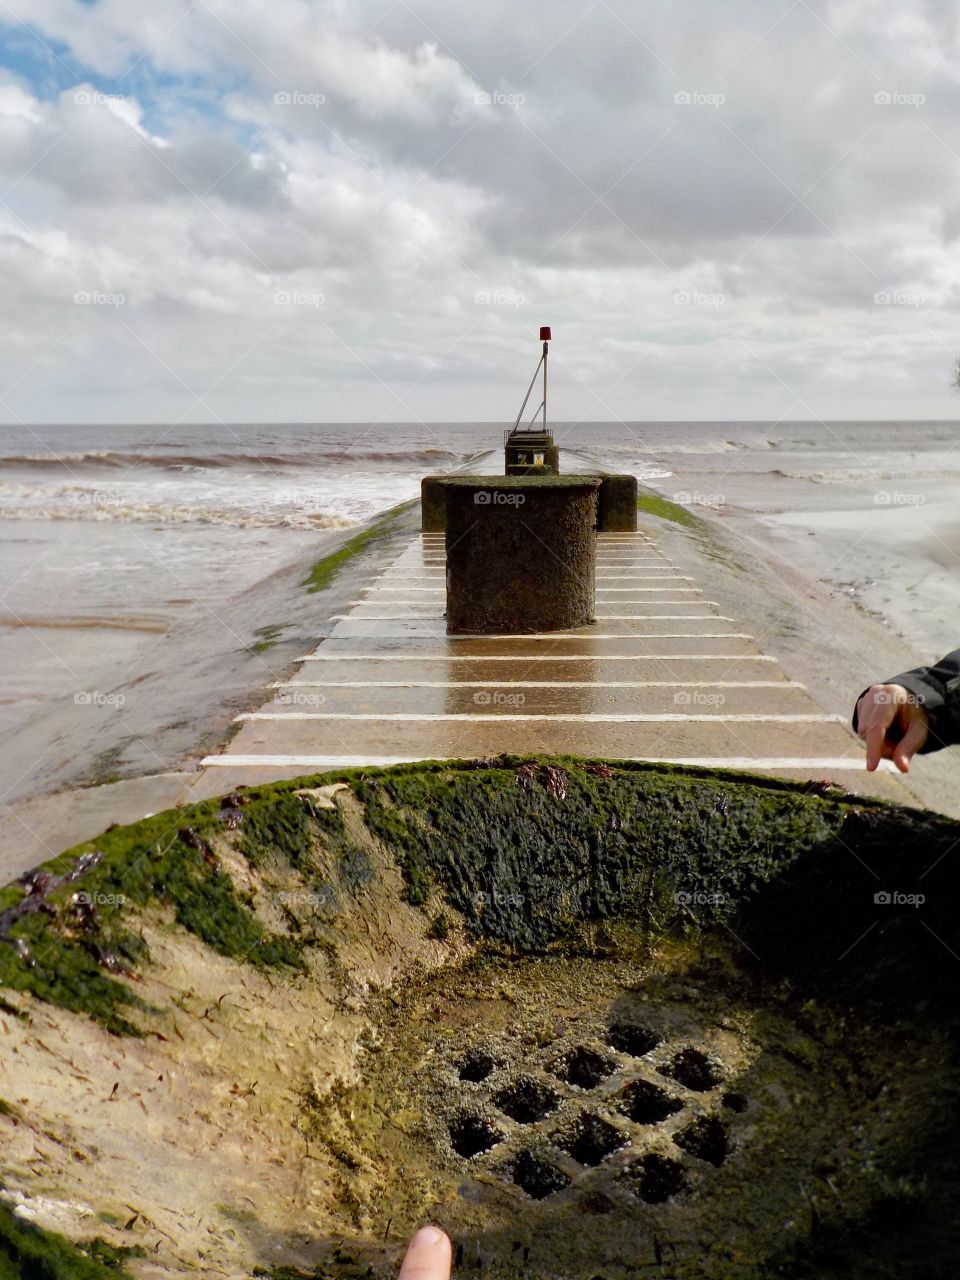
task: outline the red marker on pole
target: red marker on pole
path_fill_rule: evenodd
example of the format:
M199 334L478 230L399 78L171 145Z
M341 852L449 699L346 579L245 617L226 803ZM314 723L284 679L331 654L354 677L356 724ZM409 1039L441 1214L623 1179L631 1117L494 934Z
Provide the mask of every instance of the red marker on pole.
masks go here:
M543 413L542 418L544 430L547 428L547 374L548 344L552 337L550 326L540 326L540 338L543 343L543 354L542 358L543 366Z

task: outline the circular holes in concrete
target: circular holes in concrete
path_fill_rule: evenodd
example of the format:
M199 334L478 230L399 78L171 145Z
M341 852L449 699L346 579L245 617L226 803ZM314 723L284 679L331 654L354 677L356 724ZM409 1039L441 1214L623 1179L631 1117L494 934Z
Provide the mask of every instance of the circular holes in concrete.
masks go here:
M603 1055L585 1046L578 1046L565 1054L552 1068L554 1074L567 1083L585 1089L592 1089L615 1072L617 1064Z
M507 1116L522 1124L529 1124L542 1120L558 1107L560 1100L559 1095L548 1085L530 1077L521 1077L500 1090L493 1098L494 1105Z
M461 1113L450 1120L448 1128L453 1149L461 1156L468 1159L489 1150L503 1140L504 1133L487 1119L472 1113Z
M706 1092L721 1083L721 1077L716 1066L705 1054L693 1048L685 1048L676 1054L669 1064L661 1070L661 1074L667 1075L693 1091Z
M688 1179L682 1165L676 1160L653 1153L641 1157L630 1163L624 1172L624 1179L637 1196L646 1203L662 1203L688 1188Z
M609 1025L607 1041L612 1048L635 1057L644 1056L661 1043L661 1037L650 1029L635 1023L623 1022L616 1022Z
M533 1199L539 1200L563 1189L570 1184L570 1178L553 1164L543 1153L530 1149L526 1149L519 1152L514 1160L510 1170L514 1182Z
M674 1137L675 1143L690 1154L699 1159L718 1167L724 1163L728 1153L728 1139L726 1130L722 1122L714 1116L704 1116L698 1118Z
M615 1127L598 1115L591 1113L583 1113L564 1131L554 1135L553 1141L582 1165L591 1166L599 1165L603 1159L628 1144L628 1138Z
M495 1058L484 1050L475 1048L467 1051L463 1056L458 1066L459 1078L464 1081L473 1082L480 1082L486 1079L494 1070L498 1064Z
M644 1080L636 1080L626 1086L619 1096L617 1104L620 1111L630 1119L639 1124L657 1124L683 1108L683 1103L670 1095L658 1086Z

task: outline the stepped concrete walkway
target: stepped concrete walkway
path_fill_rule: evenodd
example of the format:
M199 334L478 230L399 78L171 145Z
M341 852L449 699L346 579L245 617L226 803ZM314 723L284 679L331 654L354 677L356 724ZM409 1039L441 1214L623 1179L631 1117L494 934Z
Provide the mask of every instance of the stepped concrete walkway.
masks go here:
M203 781L191 793L216 793L235 785L357 765L384 765L424 759L489 757L503 753L570 754L741 769L799 779L832 779L849 791L914 802L888 765L875 775L865 773L863 751L844 716L825 714L801 684L787 680L774 658L762 652L740 620L724 615L702 583L663 554L649 532L599 535L595 624L564 632L511 636L447 636L445 629L445 554L443 534L405 535L395 558L377 575L360 580L356 598L292 678L276 686L272 702L239 718L239 730L222 754L205 757Z

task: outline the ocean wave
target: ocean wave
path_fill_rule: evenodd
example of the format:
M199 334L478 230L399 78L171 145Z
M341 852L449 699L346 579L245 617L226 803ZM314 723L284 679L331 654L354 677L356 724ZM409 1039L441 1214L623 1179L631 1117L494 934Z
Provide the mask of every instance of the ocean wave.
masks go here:
M437 447L430 447L413 450L357 450L347 445L340 449L304 450L288 453L180 453L128 452L113 450L93 450L70 453L37 453L0 455L0 468L77 467L87 469L128 469L132 467L150 467L167 470L236 468L250 470L260 467L302 467L340 462L353 464L360 463L434 464L441 460L457 461L467 456L459 452Z
M313 530L346 528L357 524L358 520L333 513L278 512L268 513L185 505L177 506L158 504L124 504L111 502L100 504L47 506L37 505L0 507L0 520L65 520L104 523L112 522L182 524L196 523L241 528L288 528L308 531Z
M903 483L923 479L944 479L959 472L945 468L909 470L899 469L878 469L845 469L809 471L774 469L769 473L779 477L822 484L841 484L872 483L880 481L898 481Z

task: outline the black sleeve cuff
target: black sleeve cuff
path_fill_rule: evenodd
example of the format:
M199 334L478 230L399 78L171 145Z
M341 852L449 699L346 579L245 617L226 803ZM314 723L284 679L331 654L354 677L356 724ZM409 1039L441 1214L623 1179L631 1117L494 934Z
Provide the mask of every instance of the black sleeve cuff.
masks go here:
M929 724L928 738L917 754L925 754L960 742L960 649L948 655L933 667L921 667L890 678L881 682L903 687L916 698L917 702L927 713ZM854 732L858 730L858 704L866 689L857 698L852 719Z

